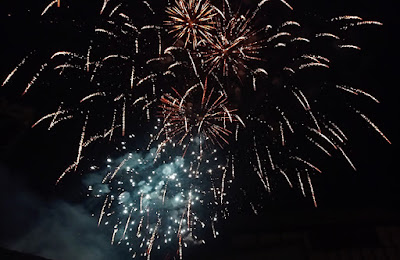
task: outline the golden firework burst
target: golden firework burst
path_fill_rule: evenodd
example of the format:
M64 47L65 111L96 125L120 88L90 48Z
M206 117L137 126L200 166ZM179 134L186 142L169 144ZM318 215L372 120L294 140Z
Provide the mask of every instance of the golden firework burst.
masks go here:
M201 89L197 84L191 88L182 96L174 89L176 97L171 94L164 94L160 101L161 101L159 116L164 118L164 126L158 135L165 134L166 136L165 142L173 140L180 144L192 142L195 137L205 138L205 140L210 140L213 144L217 144L222 147L222 143L228 144L227 138L232 132L227 129L227 125L236 122L242 122L240 118L236 113L237 109L231 109L227 108L228 104L227 98L224 94L215 92L213 88L208 94L206 87L202 91L202 95L190 101L187 99L192 92Z
M216 8L210 4L209 0L176 0L174 6L167 8L166 12L169 16L169 20L165 21L165 24L171 28L169 33L175 33L176 40L183 39L186 48L188 43L192 43L194 49L202 42L208 42L212 36L211 32L215 29L213 19L218 13Z
M227 76L231 70L238 76L242 70L247 69L246 63L252 60L256 60L260 61L262 60L259 56L259 51L264 47L262 43L266 40L257 35L266 28L259 30L254 30L251 26L252 19L244 16L237 15L233 17L226 23L220 21L216 23L216 26L218 33L209 40L209 44L206 51L204 52L205 62L208 66L210 72L216 69L221 69L224 76Z

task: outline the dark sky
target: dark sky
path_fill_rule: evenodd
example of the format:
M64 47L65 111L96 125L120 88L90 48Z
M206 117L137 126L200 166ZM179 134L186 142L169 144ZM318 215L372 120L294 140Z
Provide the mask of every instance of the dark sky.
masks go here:
M1 1L0 6L0 26L1 44L0 83L4 80L10 71L27 55L32 52L31 57L6 86L0 88L0 174L2 186L0 193L1 223L0 246L55 259L108 259L127 256L117 247L109 246L108 231L96 227L96 219L91 217L84 201L84 189L81 176L77 173L58 186L53 185L59 175L74 158L79 135L69 135L73 132L79 133L80 125L72 123L66 128L58 128L54 131L47 131L46 126L30 129L31 124L43 115L53 111L56 104L55 99L64 83L52 79L52 84L41 81L32 94L25 97L20 95L27 83L51 54L58 50L86 47L93 27L98 21L98 11L101 7L101 1L81 1L61 0L63 7L51 10L42 18L40 14L49 1ZM387 144L374 130L360 120L356 121L346 119L346 128L351 130L351 157L357 168L356 173L341 160L333 160L314 185L319 207L314 209L310 198L303 200L300 193L273 192L265 202L264 209L255 217L248 206L237 212L233 212L231 218L221 228L222 238L210 240L205 248L219 252L226 250L229 245L225 240L228 236L243 233L243 226L249 225L246 232L257 232L260 227L267 230L277 225L287 229L318 222L323 214L343 216L348 212L360 217L361 212L382 212L381 222L389 212L398 212L400 190L397 164L398 152L398 103L396 94L398 82L397 62L399 58L395 33L399 30L392 1L355 0L319 1L303 0L293 5L298 18L315 16L324 19L340 15L353 14L385 23L379 32L374 31L370 39L367 34L360 41L363 48L355 81L359 87L370 91L382 102L378 105L363 105L363 109L388 137L393 145ZM291 214L293 218L283 217Z

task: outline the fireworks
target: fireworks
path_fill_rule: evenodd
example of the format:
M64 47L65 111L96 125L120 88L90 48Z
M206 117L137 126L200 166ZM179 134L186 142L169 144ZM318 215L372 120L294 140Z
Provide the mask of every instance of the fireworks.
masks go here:
M246 62L254 60L258 61L262 60L259 50L263 48L263 43L266 39L258 39L259 33L266 29L254 30L251 27L251 19L244 16L235 15L228 21L218 21L217 26L217 32L213 37L209 39L209 46L204 53L205 62L208 66L210 72L217 68L223 71L223 75L228 76L230 69L237 75L246 73L243 70L247 69Z
M213 226L216 235L215 226L220 216L226 217L228 202L223 199L232 182L232 177L227 174L228 168L227 163L218 158L217 150L212 151L202 162L198 159L196 150L189 149L185 158L178 156L174 157L165 153L159 158L154 148L144 153L129 153L118 159L114 160L108 159L106 170L94 171L86 176L85 181L89 186L88 195L95 197L99 205L98 225L112 226L111 243L127 247L133 257L155 257L164 255L171 243L176 246L182 254L183 247L197 243L201 244L205 243L202 230L209 225Z
M199 138L200 144L209 139L214 144L218 144L221 148L223 143L228 144L227 138L232 132L227 129L227 124L242 120L234 113L237 109L227 109L227 98L223 93L215 93L213 88L208 95L205 87L203 91L203 95L198 97L201 101L196 100L188 101L189 97L200 86L196 85L191 88L182 96L174 89L177 98L169 94L165 94L161 99L161 109L160 116L164 118L164 126L158 135L165 134L166 138L166 142L170 140L177 140L177 144L182 144L188 138L192 143L195 138ZM212 97L216 94L218 97Z
M298 187L303 196L309 195L316 208L317 196L311 178L324 170L313 157L314 150L328 157L341 156L356 171L356 166L347 153L348 138L339 123L329 119L329 107L346 106L362 118L390 144L388 137L363 113L342 102L330 99L319 102L324 93L337 92L365 97L370 101L379 103L377 98L363 90L332 81L331 70L338 66L334 53L343 50L358 52L362 50L362 44L346 42L348 30L369 26L382 26L380 22L366 21L357 16L343 16L331 19L327 27L334 32L319 31L311 35L303 31L300 21L286 20L280 17L279 22L269 24L259 13L270 1L262 0L251 10L233 13L229 1L191 0L178 0L159 11L145 1L139 3L147 20L130 14L132 6L124 2L111 7L110 1L105 0L100 11L106 22L94 28L95 36L83 53L62 50L54 53L28 84L23 94L27 94L43 73L52 67L57 74L66 78L78 75L84 79L75 103L61 102L56 111L43 116L33 126L50 119L49 129L68 119L82 120L76 159L59 177L57 184L71 171L77 171L87 155L86 148L102 138L110 142L123 140L118 151L125 154L115 161L109 158L106 169L90 173L89 195L101 200L96 214L98 223L112 226L111 244L125 244L134 256L149 256L170 243L177 247L181 259L184 246L193 243L204 243L201 230L206 229L217 237L217 220L228 215L230 185L235 178L250 183L251 190L244 194L258 198L260 189L271 193L281 181L292 190ZM25 62L25 57L5 79L2 85L8 84ZM256 215L262 201L253 200L248 202ZM141 143L135 152L125 143L126 139ZM286 1L280 2L288 11L294 9ZM57 2L53 1L43 11L42 16ZM170 47L171 34L175 34L176 42ZM91 165L90 170L104 168ZM243 173L236 166L247 169ZM333 41L326 45L323 41Z
M212 36L214 29L214 23L213 18L218 14L216 8L210 4L209 0L176 0L175 5L166 9L170 19L164 23L171 28L169 33L175 33L176 40L183 39L184 41L184 46L186 47L188 43L192 43L194 49L201 43L207 43Z

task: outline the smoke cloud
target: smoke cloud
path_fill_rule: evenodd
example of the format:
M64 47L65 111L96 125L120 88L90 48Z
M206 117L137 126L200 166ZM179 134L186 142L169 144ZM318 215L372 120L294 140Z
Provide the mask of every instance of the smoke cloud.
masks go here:
M6 168L0 165L0 174L3 186L1 193L0 205L2 209L2 219L0 226L2 232L0 236L0 245L6 248L47 258L57 260L89 260L93 259L102 260L117 259L121 257L120 253L115 246L110 246L110 240L100 228L97 228L96 221L82 205L76 205L60 200L45 200L36 195L33 191L29 190L23 182L10 174Z

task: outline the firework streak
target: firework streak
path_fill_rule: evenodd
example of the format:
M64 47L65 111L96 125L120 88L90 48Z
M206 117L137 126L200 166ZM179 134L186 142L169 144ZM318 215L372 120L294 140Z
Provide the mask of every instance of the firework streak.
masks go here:
M362 49L362 43L346 42L346 36L354 30L380 27L382 23L348 15L332 18L319 26L320 30L311 35L309 28L303 29L301 21L293 21L289 16L295 9L285 0L261 0L251 10L235 10L230 0L172 0L159 8L147 1L119 2L104 0L99 11L101 22L93 28L94 37L81 53L65 50L57 50L25 86L24 95L28 95L43 75L53 73L58 77L76 77L84 79L82 85L73 89L79 98L72 104L61 101L55 111L40 118L32 127L50 120L49 129L70 118L83 123L77 136L77 158L57 179L58 186L69 172L85 168L91 169L85 178L91 197L95 198L99 206L95 214L98 225L110 225L110 243L125 245L134 257L161 257L171 243L178 257L182 259L185 247L191 244L205 243L203 229L217 237L218 221L228 215L229 193L233 179L251 188L245 194L259 198L259 192L273 192L280 183L310 198L317 208L317 194L312 183L313 176L323 174L323 169L314 158L314 153L328 157L341 156L352 169L357 170L347 149L349 140L339 123L329 120L328 108L341 106L359 116L390 144L389 139L368 116L341 100L321 100L320 92L342 96L358 96L374 103L379 103L378 98L361 89L332 81L331 70L340 66L336 60L337 52L350 52L357 56ZM113 160L110 155L106 167L92 165L87 168L88 147L102 144L101 140L118 143L119 159ZM274 1L284 10L268 23L263 11L272 6ZM4 79L2 87L12 83L12 79L26 62L25 57ZM43 19L55 4L61 2L56 0L49 3L42 12ZM257 215L261 200L247 203Z
M126 246L133 256L147 256L149 259L151 254L158 255L171 244L186 247L191 244L205 243L202 230L209 225L215 225L219 218L226 216L228 202L223 200L223 196L230 186L232 179L225 173L228 169L228 162L217 163L221 160L217 156L217 150L206 157L202 161L198 159L197 153L190 153L184 158L167 156L168 151L157 157L156 148L144 153L129 153L117 160L108 159L106 170L94 171L85 177L85 181L89 186L89 194L97 199L100 206L98 217L98 225L113 225L113 232L110 238L111 242ZM211 220L208 215L214 216ZM103 179L99 184L99 178ZM203 189L208 186L208 190Z

